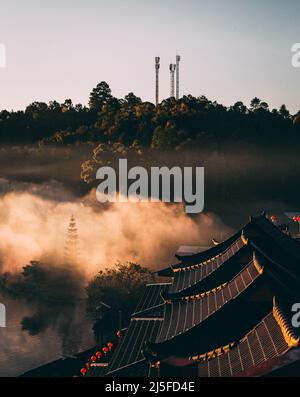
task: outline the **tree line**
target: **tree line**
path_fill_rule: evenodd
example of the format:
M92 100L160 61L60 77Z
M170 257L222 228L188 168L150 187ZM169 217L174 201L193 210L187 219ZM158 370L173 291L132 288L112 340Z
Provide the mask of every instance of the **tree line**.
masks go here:
M61 145L93 143L132 145L153 149L161 149L193 147L213 147L227 143L237 144L239 142L261 145L272 145L287 142L292 145L299 141L300 125L300 111L291 115L286 106L282 105L279 109L270 109L268 104L256 97L252 100L248 108L241 100L229 107L224 106L203 96L197 98L190 95L184 96L178 100L171 98L164 100L157 106L149 102L144 102L132 93L127 94L124 99L119 99L113 96L109 85L105 82L101 82L94 88L90 94L88 106L73 103L70 98L61 103L52 100L49 104L42 102L35 102L31 104L23 111L10 111L4 110L0 112L0 144L57 144Z

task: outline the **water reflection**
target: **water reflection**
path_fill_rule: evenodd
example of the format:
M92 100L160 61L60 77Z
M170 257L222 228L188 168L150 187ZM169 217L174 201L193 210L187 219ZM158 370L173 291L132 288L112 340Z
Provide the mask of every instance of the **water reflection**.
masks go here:
M19 300L14 300L6 296L0 296L0 302L5 303L7 314L7 328L0 328L0 376L17 376L29 370L62 357L71 355L90 348L94 345L94 338L92 328L92 324L86 317L86 309L85 304L69 305L62 306L56 305L30 303Z

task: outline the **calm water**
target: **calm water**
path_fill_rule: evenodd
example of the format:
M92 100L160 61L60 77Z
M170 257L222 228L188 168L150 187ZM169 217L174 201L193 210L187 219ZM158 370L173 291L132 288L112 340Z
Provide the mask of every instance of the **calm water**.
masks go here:
M0 302L5 303L7 314L7 328L0 328L0 376L17 376L27 371L57 359L65 355L71 355L75 353L89 349L94 345L94 337L92 331L92 324L85 316L85 309L84 305L58 307L44 306L33 304L11 299L0 295ZM21 322L26 318L24 324L26 329L23 329Z

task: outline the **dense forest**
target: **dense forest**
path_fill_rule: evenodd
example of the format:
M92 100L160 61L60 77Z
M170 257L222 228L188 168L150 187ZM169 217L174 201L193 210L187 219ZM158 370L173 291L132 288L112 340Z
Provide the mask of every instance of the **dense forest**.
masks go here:
M292 116L284 104L278 109L271 110L267 103L255 97L248 107L239 101L232 106L226 107L203 96L197 98L190 95L177 100L170 98L163 101L157 106L149 102L144 102L131 92L122 99L114 98L107 82L101 82L90 93L88 107L78 104L74 105L70 98L61 104L55 101L49 103L35 102L28 106L25 111L9 112L5 110L0 113L0 143L4 152L8 146L13 148L12 156L17 155L19 146L30 147L29 154L32 158L48 157L54 151L55 161L59 160L62 154L57 149L68 150L69 153L81 152L76 164L77 176L81 165L81 177L83 181L90 183L94 181L96 169L105 164L112 164L120 157L126 157L135 163L142 162L145 167L154 164L157 158L161 167L163 160L178 163L180 154L180 162L197 158L200 152L207 152L206 161L211 158L214 163L213 153L223 154L230 153L230 159L235 152L253 156L257 150L261 153L276 153L280 147L280 153L295 151L300 142L300 111ZM162 151L169 153L162 155Z
M105 82L101 82L91 91L88 107L78 104L74 105L70 98L61 104L56 101L52 101L48 104L41 102L35 102L31 104L23 111L8 111L4 110L0 112L0 144L28 144L37 143L74 144L91 142L96 143L120 143L127 146L136 145L144 148L159 149L178 148L187 146L198 147L214 147L225 142L247 142L261 145L277 144L288 140L293 142L299 139L300 131L300 111L292 116L284 104L278 109L270 110L267 103L257 98L253 99L249 107L238 101L230 108L209 100L204 95L197 98L189 95L177 100L170 98L163 101L156 107L151 103L143 101L130 92L124 99L115 98L112 94L109 85Z

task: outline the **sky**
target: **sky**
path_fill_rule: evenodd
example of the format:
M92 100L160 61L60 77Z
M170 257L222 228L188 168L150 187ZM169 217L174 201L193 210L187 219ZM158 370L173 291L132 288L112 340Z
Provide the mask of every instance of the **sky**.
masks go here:
M181 95L205 96L228 106L241 99L247 106L255 95L277 109L284 102L293 113L300 109L300 68L292 68L292 44L300 42L300 0L294 0L97 0L0 0L0 48L6 48L6 68L0 67L0 109L15 110L23 109L34 101L64 100L69 97L76 103L87 104L90 91L102 80L108 82L114 95L120 98L131 92L154 103L154 56L161 56L160 93L161 100L169 96L169 64L175 61L176 54L181 54Z

